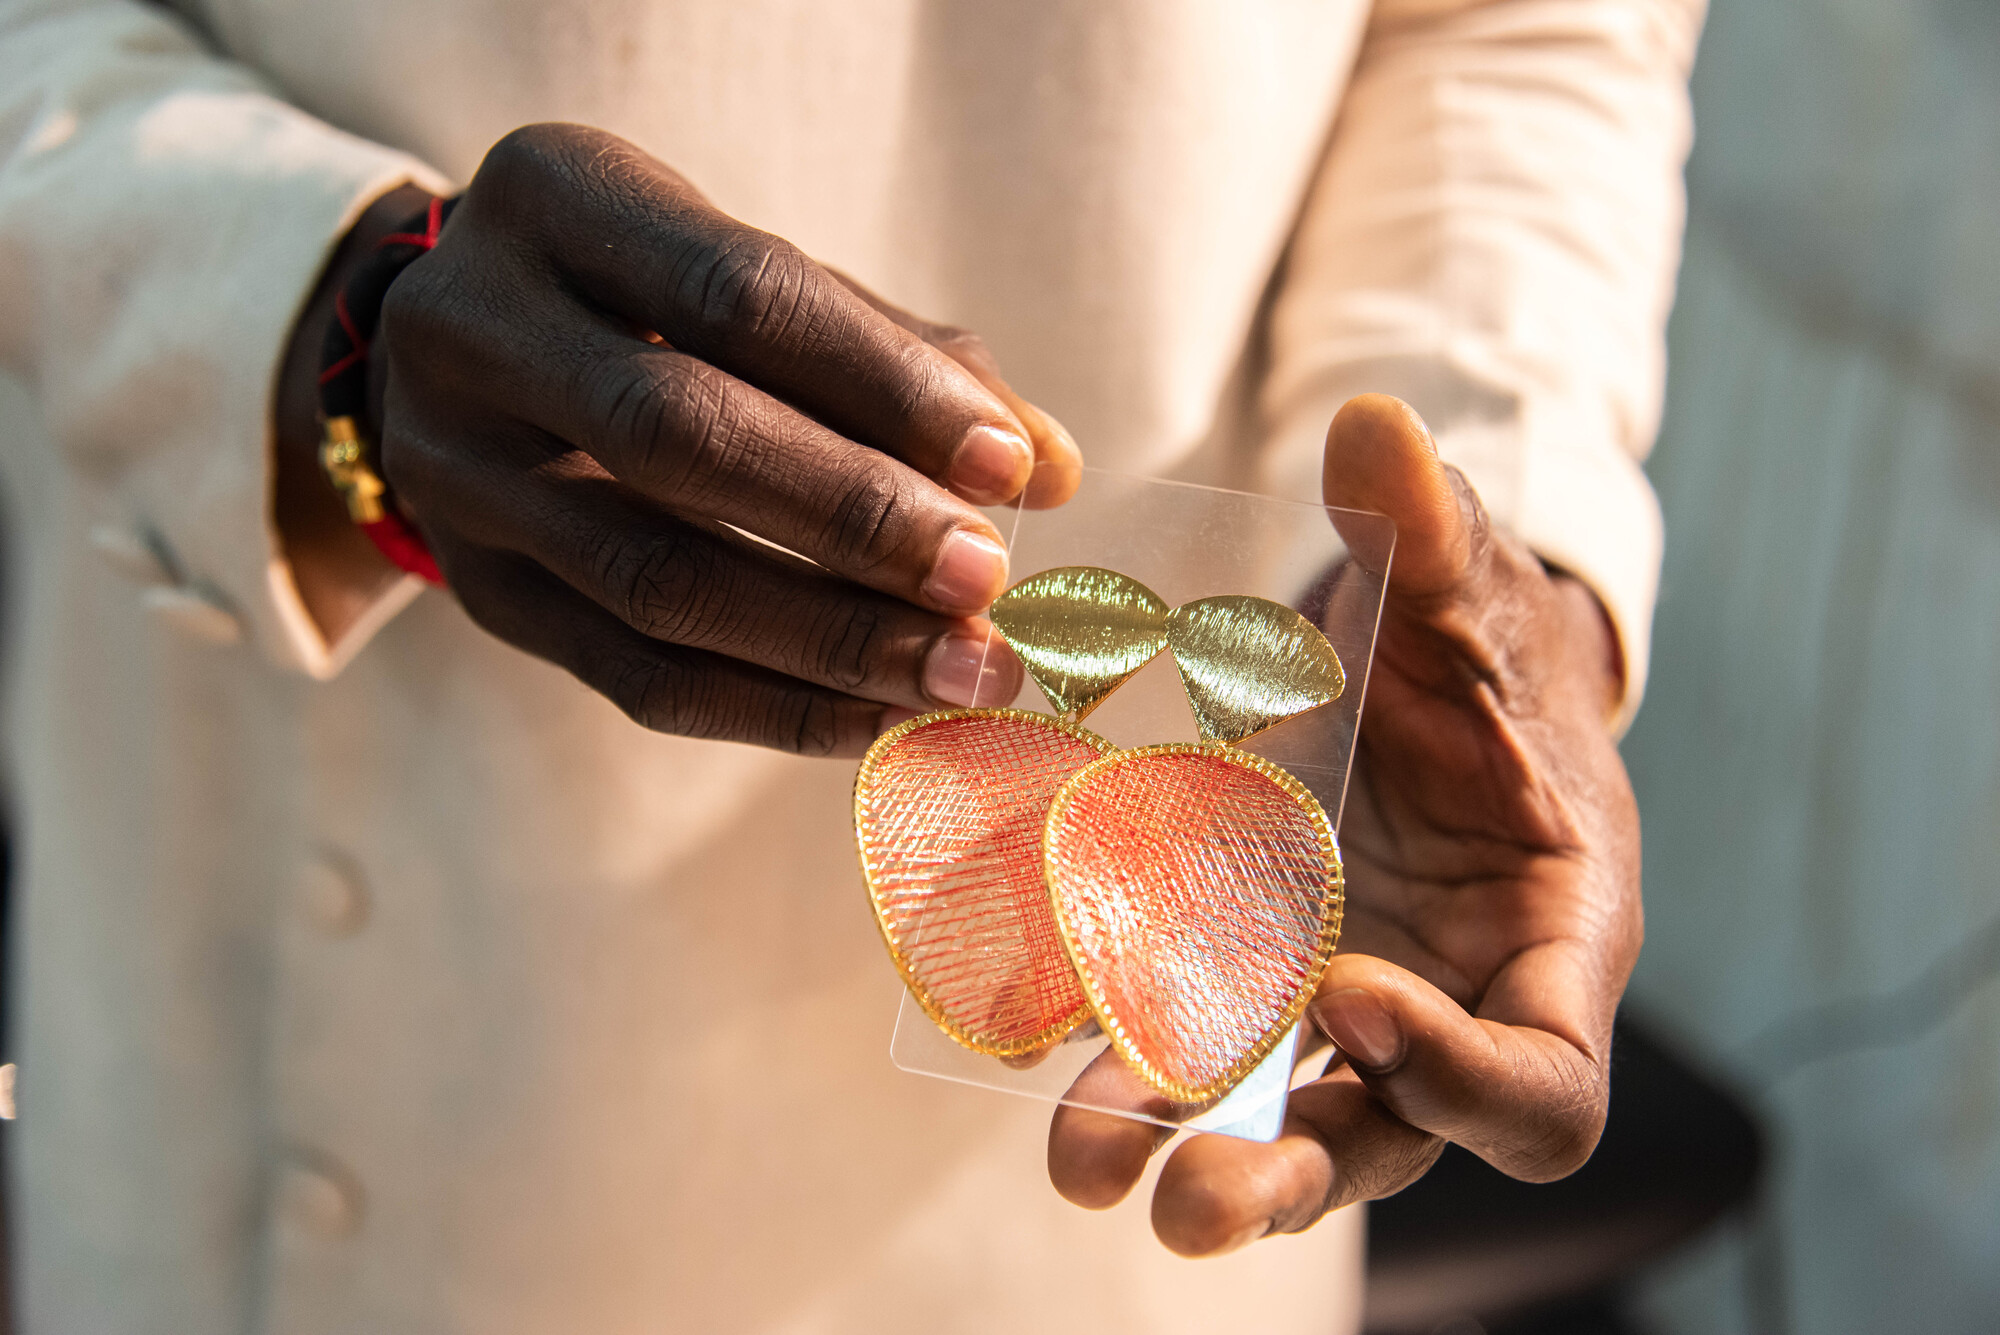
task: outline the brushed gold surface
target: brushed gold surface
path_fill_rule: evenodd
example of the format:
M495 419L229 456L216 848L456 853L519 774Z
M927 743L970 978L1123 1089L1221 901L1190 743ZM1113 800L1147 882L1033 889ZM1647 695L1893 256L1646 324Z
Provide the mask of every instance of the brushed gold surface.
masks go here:
M1336 652L1319 629L1294 610L1269 600L1243 595L1227 595L1193 601L1174 608L1167 618L1166 636L1202 737L1210 741L1239 742L1288 718L1338 699L1345 687L1344 671Z
M1062 716L1073 721L1083 717L1137 670L1167 647L1168 608L1158 596L1136 580L1108 569L1078 566L1047 569L1016 583L995 602L988 616L1021 660L1026 671Z

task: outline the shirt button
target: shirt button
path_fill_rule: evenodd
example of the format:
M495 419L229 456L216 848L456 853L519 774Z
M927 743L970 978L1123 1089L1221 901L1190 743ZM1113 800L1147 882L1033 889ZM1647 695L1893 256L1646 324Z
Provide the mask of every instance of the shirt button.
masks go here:
M370 909L369 895L357 872L341 860L322 855L309 861L302 872L299 888L300 907L307 920L327 936L338 937L352 936L366 924Z
M315 1164L295 1160L284 1165L277 1185L276 1214L284 1224L305 1234L327 1241L352 1236L362 1221L362 1201L358 1184L347 1174L329 1164Z

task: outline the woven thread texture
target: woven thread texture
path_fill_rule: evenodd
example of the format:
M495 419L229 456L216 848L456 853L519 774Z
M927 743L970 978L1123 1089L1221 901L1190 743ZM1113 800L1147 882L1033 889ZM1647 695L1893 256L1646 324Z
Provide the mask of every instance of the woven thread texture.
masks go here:
M981 1050L1030 1051L1072 1028L1088 1014L1087 1004L1057 932L1042 870L1042 841L1047 814L1057 788L1103 752L1088 742L1035 718L983 716L940 719L891 740L874 756L857 803L858 832L870 886L890 947L928 1009L958 1040Z
M1322 939L1330 895L1337 896L1318 825L1276 779L1213 754L1180 753L1121 757L1078 782L1047 834L1048 866L1081 971L1096 987L1101 1013L1169 1084L1199 1090L1223 1080L1277 1025L1290 1023L1301 992L1323 964Z

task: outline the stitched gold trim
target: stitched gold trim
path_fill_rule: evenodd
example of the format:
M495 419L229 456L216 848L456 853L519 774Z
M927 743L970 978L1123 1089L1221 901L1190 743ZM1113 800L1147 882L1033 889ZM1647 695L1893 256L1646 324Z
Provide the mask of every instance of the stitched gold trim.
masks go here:
M1043 840L1043 867L1059 935L1091 1008L1120 1056L1154 1088L1178 1104L1205 1105L1228 1091L1260 1064L1303 1014L1338 943L1344 908L1344 873L1335 833L1319 801L1294 775L1266 759L1222 743L1170 743L1112 752L1086 766L1062 785L1052 802ZM1251 770L1276 782L1310 817L1329 872L1323 886L1321 929L1314 957L1301 988L1276 1021L1224 1074L1200 1086L1186 1086L1168 1077L1138 1051L1092 975L1081 960L1074 927L1065 914L1053 862L1054 833L1075 794L1097 774L1121 764L1153 756L1178 754L1209 755Z

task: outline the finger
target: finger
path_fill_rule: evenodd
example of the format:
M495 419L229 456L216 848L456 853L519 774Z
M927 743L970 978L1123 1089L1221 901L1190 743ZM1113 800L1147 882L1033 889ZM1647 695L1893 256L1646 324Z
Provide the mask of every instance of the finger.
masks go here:
M1323 496L1330 507L1380 512L1396 522L1396 541L1390 580L1390 593L1421 597L1450 593L1467 579L1485 550L1486 517L1470 487L1439 458L1434 440L1414 409L1388 395L1368 394L1351 400L1338 411L1328 431L1323 473Z
M1465 475L1441 461L1434 441L1418 414L1404 402L1385 395L1362 395L1344 405L1329 428L1323 475L1324 496L1329 506L1386 513L1397 525L1388 595L1391 614L1450 624L1454 640L1467 641L1474 622L1486 622L1488 645L1528 622L1564 622L1565 633L1539 637L1566 659L1563 671L1544 673L1544 678L1580 692L1585 713L1601 723L1613 715L1623 695L1626 666L1615 629L1597 596L1575 578L1556 577L1518 540L1496 536L1487 512ZM1494 615L1500 591L1540 599L1532 613L1513 608ZM1472 617L1450 618L1459 609L1472 610ZM1554 604L1539 595L1555 590Z
M1053 416L1018 395L999 373L997 364L977 336L954 330L936 345L974 373L1026 427L1034 448L1034 468L1020 495L1020 504L1029 509L1055 508L1072 498L1081 482L1082 455L1072 436Z
M1488 696L1524 702L1554 685L1587 701L1579 719L1602 732L1605 656L1599 651L1584 673L1554 672L1559 657L1566 666L1575 637L1550 633L1562 609L1551 602L1549 576L1537 558L1517 539L1496 533L1478 496L1460 472L1442 462L1422 420L1404 403L1386 395L1362 395L1344 405L1329 428L1323 478L1326 503L1344 509L1380 512L1395 521L1395 542L1381 614L1380 661L1391 670L1380 679L1391 693L1407 682L1432 704L1485 711ZM1415 730L1433 747L1447 738L1423 712L1394 697L1385 724L1394 738Z
M1052 1117L1047 1154L1051 1183L1066 1200L1087 1209L1108 1209L1126 1197L1142 1175L1150 1158L1174 1133L1171 1128L1116 1115L1112 1110L1171 1120L1175 1105L1149 1086L1110 1048L1092 1061L1072 1084Z
M1567 1018L1600 1012L1599 987L1570 943L1555 940L1519 954L1489 988L1476 1018L1435 986L1400 968L1366 955L1336 955L1308 1012L1346 1056L1348 1067L1390 1111L1411 1125L1462 1145L1504 1172L1523 1180L1544 1181L1566 1176L1587 1160L1601 1132L1608 1103L1608 1033L1586 1033L1569 1028Z
M659 332L672 344L783 399L844 435L902 459L975 503L990 504L1013 498L1028 481L1034 455L1023 429L998 399L964 368L875 311L793 245L719 213L674 172L617 137L573 125L518 130L496 145L479 171L496 178L494 194L545 200L538 230L559 268L600 308ZM584 181L589 189L549 190L551 181ZM509 192L514 179L535 188Z
M445 543L438 552L450 585L474 620L496 636L568 670L644 726L660 732L749 743L802 754L859 756L874 741L882 706L711 653L661 643L636 632L524 556Z
M869 700L928 708L1011 701L1023 682L1018 661L985 621L942 617L841 579L821 568L717 525L691 523L658 508L612 478L585 456L571 452L537 468L535 486L499 485L476 470L459 490L458 532L471 541L527 554L635 630L653 639L725 655Z
M1092 1109L1059 1106L1052 1120L1048 1150L1048 1168L1052 1185L1067 1201L1087 1209L1109 1209L1124 1199L1142 1176L1150 1158L1174 1133L1171 1129Z
M802 554L842 576L941 612L962 615L982 611L1006 585L1006 557L999 533L984 516L901 463L846 439L752 386L682 352L645 342L581 317L573 322L554 322L530 373L495 378L495 406L590 455L621 481L672 509L733 524Z
M1021 496L1021 504L1030 509L1049 508L1062 504L1073 496L1081 480L1082 455L1068 431L1051 415L1020 396L1002 376L997 361L981 337L967 330L928 321L888 302L840 270L828 270L874 310L950 356L980 380L1009 409L1026 430L1034 447L1035 469Z
M1181 1145L1163 1168L1151 1205L1154 1231L1169 1249L1188 1257L1223 1254L1269 1234L1301 1231L1335 1208L1392 1194L1424 1174L1442 1150L1443 1141L1394 1117L1351 1072L1341 1070L1292 1092L1283 1132L1269 1145L1220 1135L1194 1136Z

